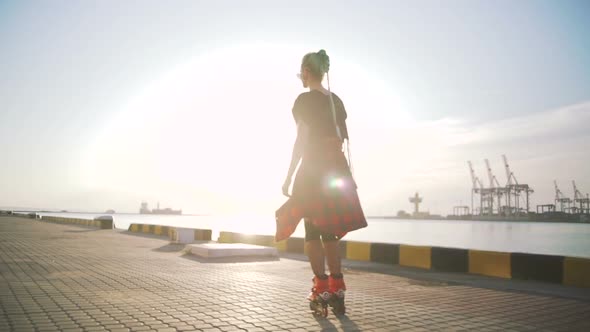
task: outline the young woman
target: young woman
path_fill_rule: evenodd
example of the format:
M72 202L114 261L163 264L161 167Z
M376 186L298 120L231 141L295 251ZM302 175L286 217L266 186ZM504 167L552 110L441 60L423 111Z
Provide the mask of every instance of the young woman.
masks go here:
M299 75L304 88L309 88L309 92L305 92L299 95L294 104L292 113L297 126L297 135L287 176L282 188L283 194L291 197L276 213L277 228L276 241L287 239L291 235L302 218L304 219L306 248L312 270L314 274L312 291L308 298L312 304L319 304L324 314L327 314L327 304L331 305L336 314L345 314L344 293L346 289L341 269L341 259L339 253L339 241L346 233L367 226L366 220L360 204L352 174L342 148L344 140L348 140L348 133L346 123L347 114L341 99L330 91L329 80L329 58L324 50L306 54L303 58ZM300 161L302 161L293 183L292 196L288 193L292 177ZM325 75L328 79L328 90L321 85ZM327 261L330 275L325 274L325 261Z

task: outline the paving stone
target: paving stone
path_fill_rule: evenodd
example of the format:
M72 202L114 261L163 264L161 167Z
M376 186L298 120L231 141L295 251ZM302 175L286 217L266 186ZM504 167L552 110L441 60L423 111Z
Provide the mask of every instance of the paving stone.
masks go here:
M157 329L158 332L176 332L176 329L174 328L169 327L165 328Z
M32 324L14 324L13 326L12 324L12 329L16 330L17 331L29 331L34 329L34 325Z
M79 329L80 327L78 325L74 324L64 324L56 323L56 325L60 330L71 329Z
M106 328L103 326L90 326L88 327L84 327L84 331L106 331Z
M243 330L235 326L230 325L228 326L219 327L220 330L226 332L239 331L243 331Z
M199 330L206 329L214 327L210 324L203 322L192 325L197 329L201 329Z
M165 324L149 324L150 328L158 330L163 329L164 329L171 327Z
M174 327L176 330L181 331L188 331L196 329L194 327L194 326L186 324L184 325L179 324L175 324Z
M429 279L422 272L382 273L380 266L368 264L364 267L344 261L347 287L347 316L337 318L330 312L328 318L314 317L310 312L305 298L311 286L309 265L303 256L285 255L278 260L257 261L253 260L210 261L185 255L180 246L177 251L161 250L171 246L166 239L110 230L79 231L80 227L54 224L0 216L0 331L21 329L48 331L66 329L92 331L186 331L197 330L230 331L244 330L255 331L460 331L590 331L590 300L580 300L566 292L553 294L542 291L546 284L528 283L525 290L508 291L518 283L507 279L501 287L479 286L477 276L470 277L471 283L455 282L451 284Z
M35 331L43 332L47 332L51 331L52 332L60 330L55 326L51 327L45 326L42 327L37 327L36 326ZM4 330L3 328L3 331L8 331L11 329L9 329Z
M145 325L143 326L131 326L130 329L132 331L153 331L149 326L145 326Z

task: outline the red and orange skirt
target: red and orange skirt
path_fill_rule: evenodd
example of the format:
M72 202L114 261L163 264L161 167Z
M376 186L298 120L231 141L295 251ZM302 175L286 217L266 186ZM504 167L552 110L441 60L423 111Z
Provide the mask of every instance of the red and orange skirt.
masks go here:
M275 212L276 224L275 240L280 241L286 239L294 232L301 219L308 218L319 231L328 234L332 234L340 238L349 232L368 226L363 212L357 192L357 187L350 170L342 149L342 144L339 140L329 139L306 149L300 166L293 183L292 196Z

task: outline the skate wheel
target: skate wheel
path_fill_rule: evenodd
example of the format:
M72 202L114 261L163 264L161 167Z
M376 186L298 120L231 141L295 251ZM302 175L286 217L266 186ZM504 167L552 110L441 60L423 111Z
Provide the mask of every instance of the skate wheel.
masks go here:
M309 303L309 307L312 312L315 316L319 316L326 317L328 316L328 306L318 302L310 301Z
M332 298L330 302L330 305L332 308L333 313L337 316L341 316L345 314L346 311L343 299L342 300L337 298Z
M333 308L333 313L337 316L341 316L345 315L346 311L345 308L337 308L339 309Z
M328 310L327 306L322 306L321 313L324 318L326 318L328 315Z

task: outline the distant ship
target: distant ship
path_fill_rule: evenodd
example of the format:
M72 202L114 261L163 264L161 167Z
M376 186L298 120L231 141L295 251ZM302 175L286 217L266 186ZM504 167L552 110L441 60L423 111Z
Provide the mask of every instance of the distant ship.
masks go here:
M141 205L139 213L142 214L150 214L171 215L180 215L182 214L182 210L174 210L170 208L168 208L160 209L158 201L157 208L155 209L150 210L148 207L148 203L146 202L142 202Z

